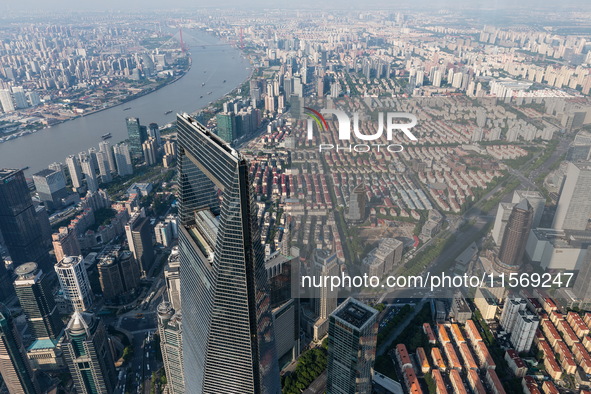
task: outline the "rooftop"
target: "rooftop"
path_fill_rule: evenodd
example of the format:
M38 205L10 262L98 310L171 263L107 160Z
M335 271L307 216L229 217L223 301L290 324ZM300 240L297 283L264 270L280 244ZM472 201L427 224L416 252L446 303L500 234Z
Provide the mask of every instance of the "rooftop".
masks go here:
M352 298L349 298L338 307L333 313L338 319L343 321L356 328L360 329L366 325L372 318L378 314L376 310Z

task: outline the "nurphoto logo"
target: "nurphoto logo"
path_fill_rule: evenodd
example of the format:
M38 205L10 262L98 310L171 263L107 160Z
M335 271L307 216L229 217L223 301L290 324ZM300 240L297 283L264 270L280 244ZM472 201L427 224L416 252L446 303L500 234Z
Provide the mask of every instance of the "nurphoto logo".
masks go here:
M378 120L378 127L374 134L365 134L361 132L360 127L359 112L353 113L353 123L350 118L344 111L335 109L321 109L320 112L308 107L304 107L309 117L307 121L307 139L312 141L314 134L314 123L319 133L329 131L329 126L323 114L335 115L338 123L338 141L351 141L351 123L353 126L353 133L356 138L363 141L376 141L382 137L385 129L386 137L387 141L392 141L395 132L401 132L412 141L417 141L417 137L409 130L417 124L417 119L415 115L409 113L399 112L380 112L377 114ZM381 148L394 153L404 151L404 146L399 144L360 143L362 144L337 145L333 144L319 144L319 152L335 150L350 152L368 152L375 148L379 153Z

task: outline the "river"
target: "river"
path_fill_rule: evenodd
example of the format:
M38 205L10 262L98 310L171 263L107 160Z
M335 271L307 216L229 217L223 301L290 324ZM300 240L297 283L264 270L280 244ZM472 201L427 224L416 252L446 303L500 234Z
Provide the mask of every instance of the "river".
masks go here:
M75 119L0 144L0 168L19 168L30 167L26 172L27 177L46 167L53 162L64 162L66 157L98 145L103 134L110 132L113 136L109 140L112 145L127 138L126 117L138 117L142 126L154 122L162 126L175 120L177 113L191 113L222 97L246 80L250 73L248 61L242 57L239 50L202 31L183 31L183 38L191 53L192 65L189 71L180 79L149 94L97 113ZM166 111L173 111L166 116Z

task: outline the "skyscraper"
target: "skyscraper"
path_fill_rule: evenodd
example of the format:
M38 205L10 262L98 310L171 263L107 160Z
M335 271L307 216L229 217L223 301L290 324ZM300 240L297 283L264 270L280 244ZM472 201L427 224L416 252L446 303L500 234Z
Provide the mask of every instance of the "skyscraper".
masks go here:
M59 343L65 358L77 392L81 394L114 393L117 375L115 369L113 356L104 325L100 319L89 313L83 313L76 311L71 318Z
M182 318L181 313L176 313L169 302L164 301L158 307L158 329L160 340L161 352L167 380L167 392L173 394L182 394L186 393L183 365L182 328Z
M545 197L541 193L537 191L525 190L516 190L513 195L512 199L512 203L518 203L525 198L532 207L534 211L532 222L532 228L538 228L543 214L546 201Z
M107 155L105 152L100 151L96 152L96 156L100 177L102 183L107 183L112 181L112 177Z
M19 266L14 270L17 277L14 283L15 290L21 306L29 324L31 331L35 339L56 339L59 335L63 327L54 299L48 275L38 268L37 264L33 262L29 262Z
M499 257L500 262L497 266L503 271L509 270L512 271L518 270L521 265L522 260L533 219L533 209L527 200L524 199L514 206L509 217L503 236L500 248Z
M0 169L0 231L3 237L5 245L13 261L16 266L29 261L36 261L47 273L51 268L48 254L44 246L48 241L44 240L30 193L22 170L8 169Z
M315 293L314 306L317 319L314 325L314 340L320 340L325 336L328 331L328 323L329 315L337 308L338 289L332 289L324 286L319 288L315 288ZM316 249L314 253L315 275L326 277L337 275L339 271L336 254L326 250Z
M153 229L149 219L139 212L135 212L132 216L129 221L125 226L126 235L129 247L136 261L139 263L140 269L144 275L149 270L154 260L153 235Z
M96 173L96 167L93 160L92 156L82 151L79 155L82 171L83 172L87 187L89 192L96 192L98 189L98 181Z
M147 139L147 129L145 126L141 126L138 118L131 117L126 119L127 129L128 133L129 145L130 153L134 156L142 156L142 146L143 142Z
M83 186L83 179L82 170L78 159L75 155L71 155L66 158L66 162L72 183L73 187L74 187L75 191L79 191Z
M35 394L42 393L36 377L29 364L23 343L19 332L8 309L5 305L0 304L0 373L10 394Z
M93 294L90 285L87 272L83 262L82 256L68 256L63 259L54 266L56 272L57 272L61 288L66 298L71 304L75 311L86 311L92 304L92 298Z
M152 165L156 164L157 152L156 141L154 138L150 137L145 141L143 142L142 147L144 159L146 165Z
M356 221L360 221L364 220L365 216L366 202L367 204L366 188L364 184L359 184L361 185L356 186L351 193L350 198L347 216L348 220Z
M591 185L591 162L578 162L576 163L568 163L566 177L558 203L552 227L556 229L575 230L585 230L591 215Z
M378 311L352 298L348 298L330 315L328 337L328 361L326 394L357 393L371 393L372 370L375 359L378 326L377 321Z
M49 169L44 169L34 174L33 177L34 184L40 200L45 203L48 208L51 209L59 208L62 206L61 199L66 198L69 194L66 187L66 181L62 172Z
M180 217L179 230L179 247L181 278L181 302L183 317L183 352L186 390L190 393L212 393L229 392L252 393L280 393L279 373L274 342L274 332L264 265L264 256L249 176L249 167L245 158L220 138L186 114L176 117L179 136Z
M116 167L115 160L113 154L113 150L109 142L110 141L102 141L100 142L99 143L99 149L104 155L108 164L108 167L111 173L117 172L116 171Z
M59 228L58 232L52 234L52 241L55 258L57 261L61 261L64 257L69 256L75 256L80 255L81 251L76 232L65 226Z
M148 136L155 139L156 145L157 148L161 146L161 138L160 131L157 123L150 123L148 127Z
M111 301L125 293L130 292L138 286L140 279L140 270L138 264L130 251L115 251L101 258L97 266L99 274L99 280L105 300Z
M128 144L121 143L114 146L113 148L118 175L125 176L133 174L133 167L131 157Z
M216 115L217 125L217 135L225 141L230 143L237 138L236 127L236 118L234 113L219 113Z

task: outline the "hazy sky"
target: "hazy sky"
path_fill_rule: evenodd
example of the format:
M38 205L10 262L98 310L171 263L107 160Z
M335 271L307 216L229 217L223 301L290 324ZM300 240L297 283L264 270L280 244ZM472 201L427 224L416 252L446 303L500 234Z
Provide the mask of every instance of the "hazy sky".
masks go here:
M359 9L365 6L369 8L388 8L395 9L403 7L423 7L450 8L462 7L485 9L525 8L547 6L557 11L576 8L582 11L591 11L591 0L562 0L558 2L554 0L400 0L373 0L369 1L349 0L294 0L290 1L282 0L226 0L222 1L204 0L0 0L0 10L6 12L12 10L114 10L178 8L191 9L205 7L226 8L224 7L253 8L318 8L323 9L340 8L352 8Z

